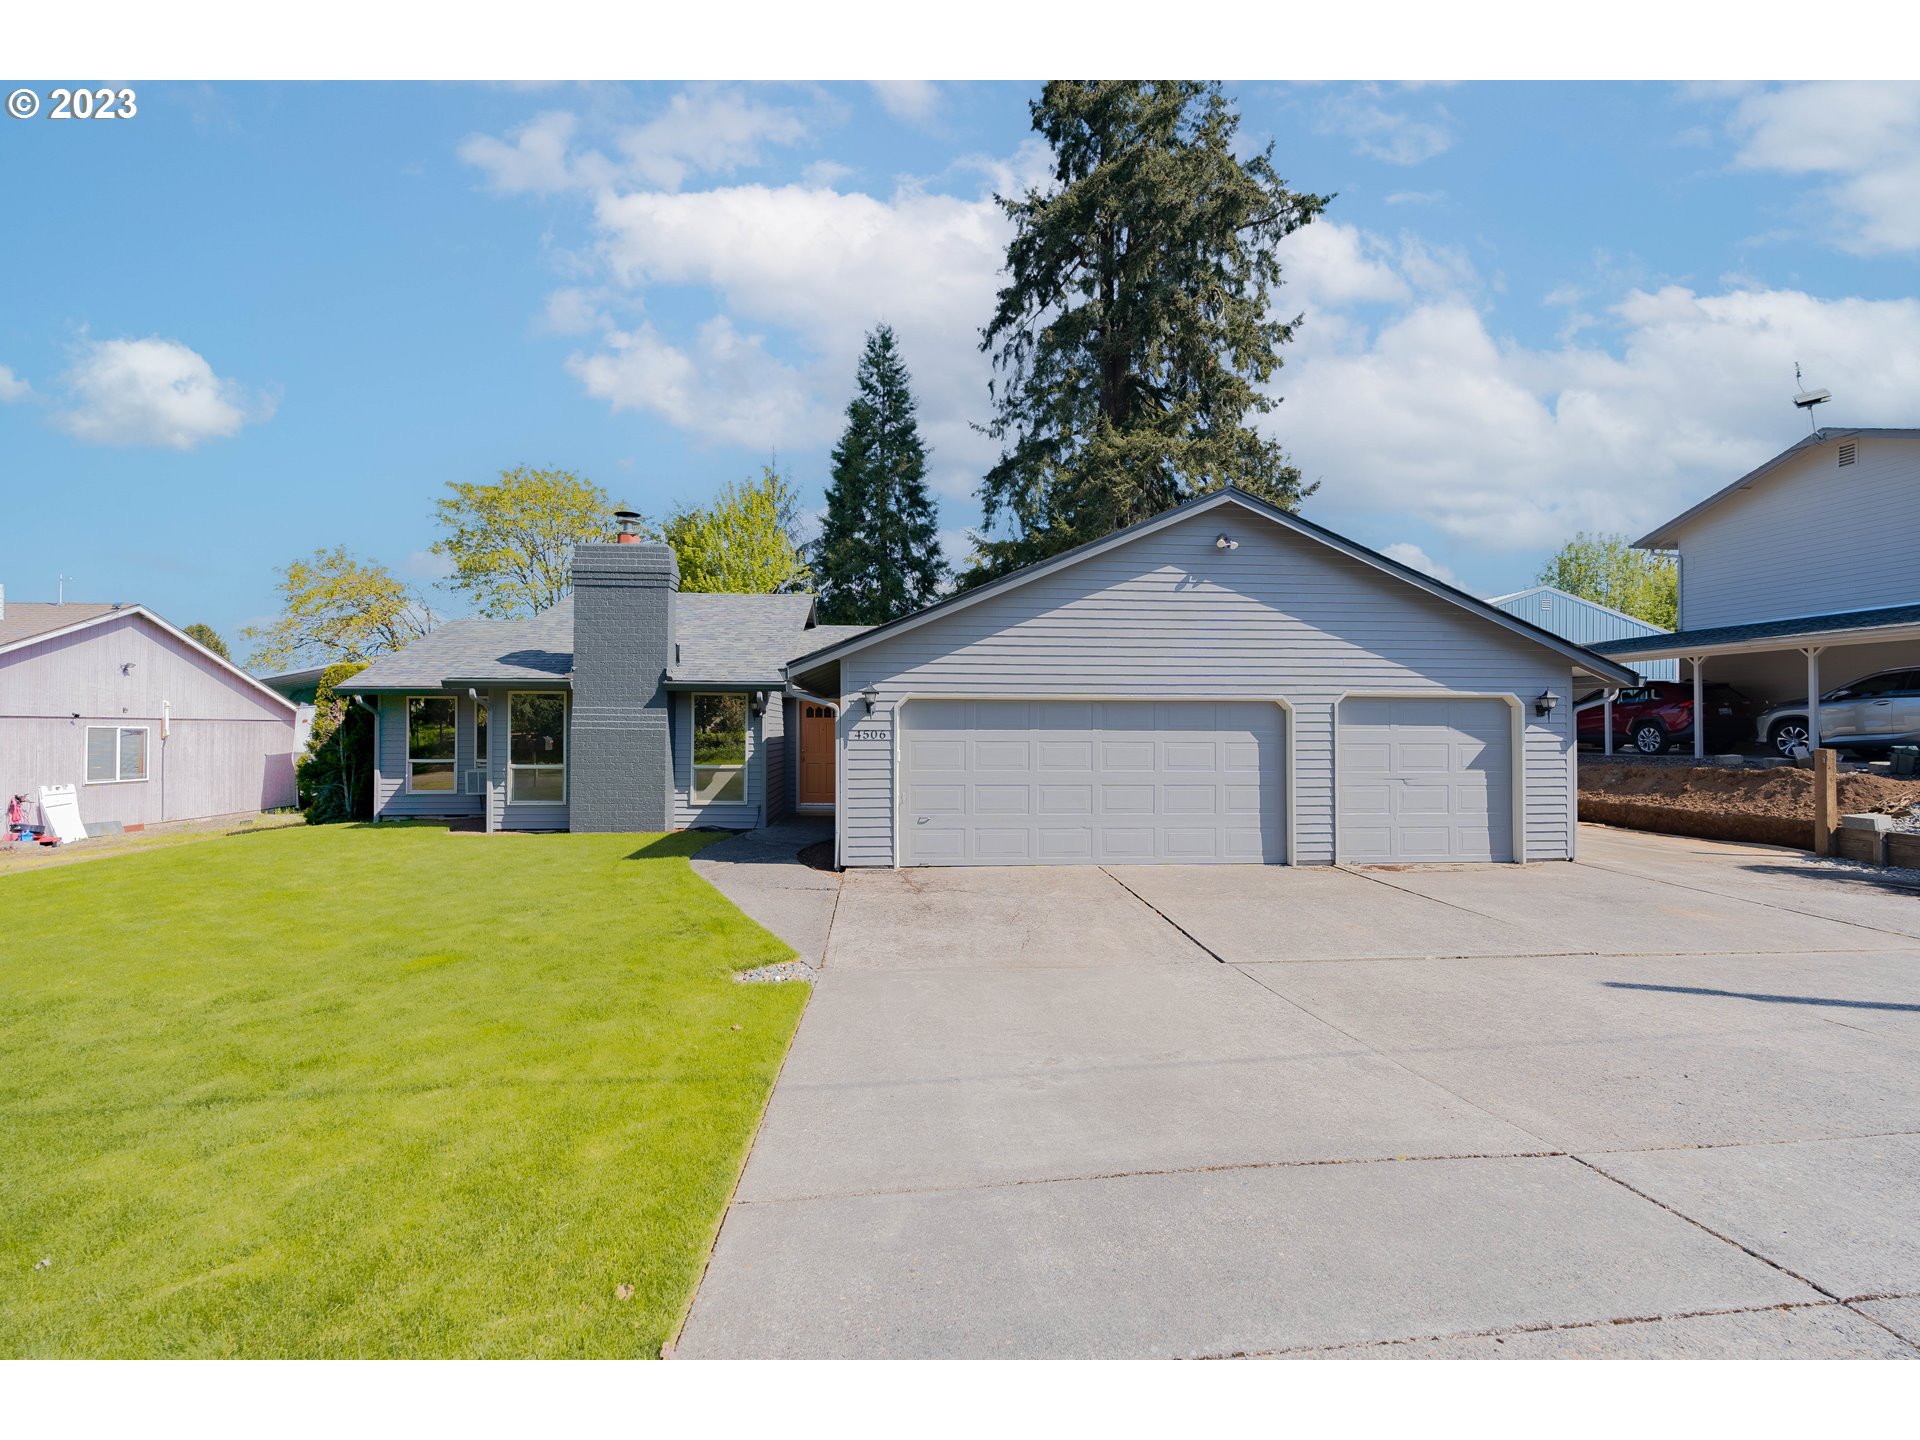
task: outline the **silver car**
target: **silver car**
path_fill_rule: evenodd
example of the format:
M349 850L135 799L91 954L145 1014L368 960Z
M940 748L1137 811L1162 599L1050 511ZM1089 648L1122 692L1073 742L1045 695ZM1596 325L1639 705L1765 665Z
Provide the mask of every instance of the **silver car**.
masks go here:
M1822 694L1820 705L1820 734L1823 743L1837 742L1846 748L1860 749L1920 741L1920 668L1879 671ZM1808 742L1807 701L1801 699L1768 709L1757 720L1757 738L1784 756Z

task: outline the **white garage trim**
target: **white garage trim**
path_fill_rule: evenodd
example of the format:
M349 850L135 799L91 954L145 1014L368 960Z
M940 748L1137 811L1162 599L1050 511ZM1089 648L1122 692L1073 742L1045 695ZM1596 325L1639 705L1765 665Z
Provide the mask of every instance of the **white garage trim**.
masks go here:
M1068 693L1046 694L907 692L891 702L890 738L891 806L890 867L900 869L902 805L901 766L902 711L914 700L1033 703L1211 703L1274 704L1283 711L1282 782L1284 788L1285 864L1295 865L1295 714L1293 705L1284 697L1212 692L1200 693L1108 694ZM838 770L843 774L847 767L842 756Z
M1524 709L1518 696L1505 692L1476 692L1430 689L1345 690L1335 698L1332 711L1333 842L1333 864L1348 863L1342 852L1342 810L1343 787L1340 782L1340 732L1342 707L1348 699L1502 701L1510 708L1512 845L1515 863L1526 864L1525 761Z

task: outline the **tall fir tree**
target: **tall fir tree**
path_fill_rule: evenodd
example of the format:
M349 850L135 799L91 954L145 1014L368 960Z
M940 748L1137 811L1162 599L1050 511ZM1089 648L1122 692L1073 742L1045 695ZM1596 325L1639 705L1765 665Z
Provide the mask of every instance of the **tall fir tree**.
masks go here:
M1052 184L1000 202L1013 224L1005 284L980 346L994 355L992 435L1004 448L979 489L989 534L975 537L978 559L962 583L979 582L1161 512L1195 494L1233 483L1292 509L1310 492L1280 446L1248 423L1276 404L1265 388L1281 362L1278 352L1299 322L1270 319L1269 304L1282 276L1277 242L1318 216L1332 197L1289 191L1274 169L1271 146L1244 159L1235 151L1239 118L1216 83L1173 81L1052 81L1030 108L1033 128L1050 143L1055 162Z
M925 606L935 598L947 573L938 542L937 509L925 482L927 451L919 435L909 377L890 326L883 324L870 333L857 371L857 392L847 409L847 427L832 453L832 471L816 562L822 620L839 624L881 624Z

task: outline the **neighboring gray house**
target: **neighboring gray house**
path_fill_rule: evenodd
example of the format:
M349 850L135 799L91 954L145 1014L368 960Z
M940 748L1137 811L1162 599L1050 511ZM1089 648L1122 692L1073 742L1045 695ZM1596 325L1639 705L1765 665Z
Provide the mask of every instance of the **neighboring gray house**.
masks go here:
M76 785L83 824L112 821L131 827L295 805L295 705L140 605L16 603L0 595L0 798L24 793L33 805L41 786Z
M817 627L808 597L679 595L671 552L661 545L587 545L576 551L574 602L526 622L451 625L363 672L352 685L379 705L380 814L484 814L489 827L644 831L691 825L753 826L797 808L834 813L839 861L850 866L1063 863L1523 861L1572 857L1576 786L1571 707L1576 687L1634 684L1634 672L1300 518L1231 488L876 629Z
M1670 632L1631 615L1548 585L1537 585L1521 591L1491 598L1487 603L1585 647L1611 640L1665 635ZM1644 679L1658 681L1678 681L1678 661L1665 658L1631 666Z
M1727 682L1769 707L1822 695L1868 674L1920 667L1920 429L1820 429L1634 542L1641 548L1677 553L1680 575L1678 628L1672 635L1601 642L1595 649L1626 664L1671 657L1689 659L1689 677ZM1818 745L1817 705L1800 721Z

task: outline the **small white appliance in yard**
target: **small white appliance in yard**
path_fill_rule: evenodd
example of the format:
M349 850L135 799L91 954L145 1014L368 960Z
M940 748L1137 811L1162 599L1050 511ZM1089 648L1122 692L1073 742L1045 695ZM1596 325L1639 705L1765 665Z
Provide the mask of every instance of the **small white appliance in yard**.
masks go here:
M79 811L76 786L70 785L43 786L38 790L42 825L63 844L88 838Z

